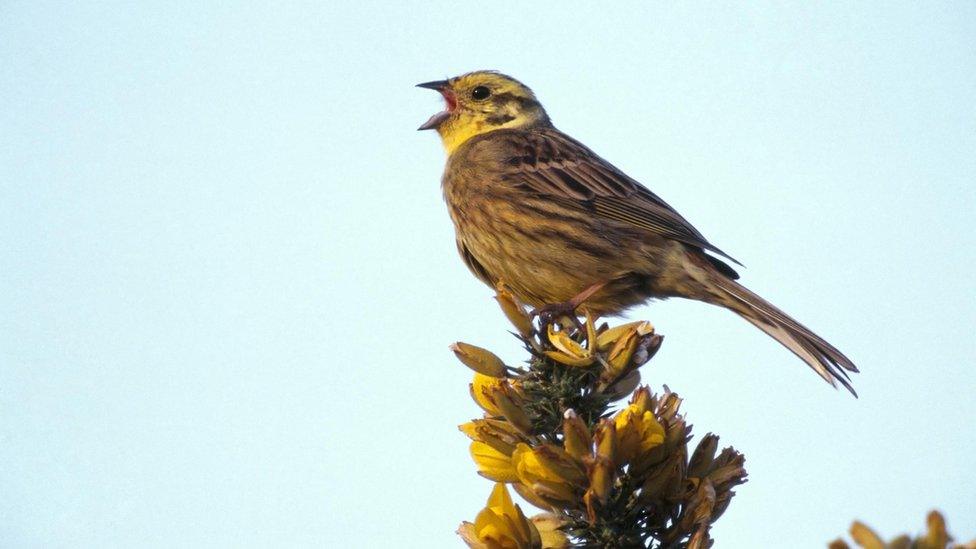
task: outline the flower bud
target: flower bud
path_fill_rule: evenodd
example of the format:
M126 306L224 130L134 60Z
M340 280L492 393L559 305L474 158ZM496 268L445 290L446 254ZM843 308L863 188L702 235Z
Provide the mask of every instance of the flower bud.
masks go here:
M710 469L717 450L718 438L715 434L707 433L699 442L690 460L688 468L687 476L700 478L706 476Z
M520 431L527 435L532 433L533 429L532 422L523 407L524 404L521 397L510 383L504 382L487 388L487 394L490 401L498 412L509 422Z
M592 455L592 439L589 430L586 425L572 409L567 409L564 414L563 429L563 444L565 449L568 454L582 464L583 459Z
M519 333L524 338L528 338L533 335L534 329L531 318L509 290L500 284L495 298L503 312Z
M493 353L485 349L462 342L457 342L450 346L450 348L461 362L476 372L488 376L498 378L504 378L506 375L506 367L503 361Z

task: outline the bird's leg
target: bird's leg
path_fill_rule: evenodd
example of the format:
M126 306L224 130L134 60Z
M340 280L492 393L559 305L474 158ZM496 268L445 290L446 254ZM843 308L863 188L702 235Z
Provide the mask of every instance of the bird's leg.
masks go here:
M567 316L572 319L578 329L585 330L585 328L579 320L576 314L576 309L597 292L605 287L609 281L603 281L592 285L588 287L568 301L546 305L532 310L529 314L534 317L538 316L540 324L540 331L545 332L547 327L557 319L562 316Z

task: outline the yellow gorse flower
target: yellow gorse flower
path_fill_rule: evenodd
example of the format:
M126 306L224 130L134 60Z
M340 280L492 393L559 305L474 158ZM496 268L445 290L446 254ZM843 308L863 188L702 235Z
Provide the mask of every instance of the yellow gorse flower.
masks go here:
M525 517L518 505L514 504L504 484L497 483L494 488L484 509L478 513L474 523L464 521L457 532L472 549L533 549L542 547L542 541L537 527Z
M650 410L643 409L640 405L630 404L613 418L616 429L617 453L619 463L624 464L631 463L637 458L646 454L664 441L665 430Z
M571 547L569 540L565 533L559 529L565 523L558 517L549 513L542 513L534 516L530 519L537 529L540 535L543 549L567 549Z
M561 448L549 444L532 447L525 443L517 445L512 455L512 459L518 479L544 500L559 504L572 503L578 499L578 494L587 485L585 472L573 458Z
M504 380L494 377L489 376L476 372L472 382L469 386L470 392L473 399L482 409L492 415L500 415L500 413L495 405L491 400L489 396L492 390L505 382Z
M514 482L520 479L513 464L511 456L503 453L485 442L473 441L470 447L470 453L478 468L478 473L486 478L499 482Z
M484 509L478 513L474 523L465 521L460 526L458 533L471 549L567 549L571 547L568 537L560 529L564 523L559 517L549 513L543 513L527 519L518 505L513 502L504 484L497 483L494 488Z
M474 441L482 442L487 444L505 455L510 456L518 443L525 442L525 439L513 425L506 421L491 419L476 420L460 425L459 429L467 435Z
M551 351L545 351L546 356L562 364L577 367L586 367L591 365L597 360L591 349L582 345L569 336L566 330L555 331L550 324L547 334L549 341L557 350ZM594 345L590 340L590 346Z
M653 332L653 327L648 321L635 321L604 330L597 337L597 348L601 351L605 351L611 348L617 341L630 332L638 330L647 333Z

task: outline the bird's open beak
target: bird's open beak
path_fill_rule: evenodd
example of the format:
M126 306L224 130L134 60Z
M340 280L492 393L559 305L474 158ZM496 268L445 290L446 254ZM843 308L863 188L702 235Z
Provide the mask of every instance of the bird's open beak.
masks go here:
M442 111L435 114L426 122L417 129L422 130L436 129L444 122L449 119L453 111L457 106L456 96L451 89L447 80L434 81L417 84L417 87L438 91L444 97L446 104L446 108Z

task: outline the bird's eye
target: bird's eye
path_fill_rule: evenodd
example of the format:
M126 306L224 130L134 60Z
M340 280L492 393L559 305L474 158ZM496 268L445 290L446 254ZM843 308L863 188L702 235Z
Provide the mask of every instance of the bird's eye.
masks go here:
M471 93L472 98L476 100L485 100L492 94L489 88L485 86L478 86L473 89Z

